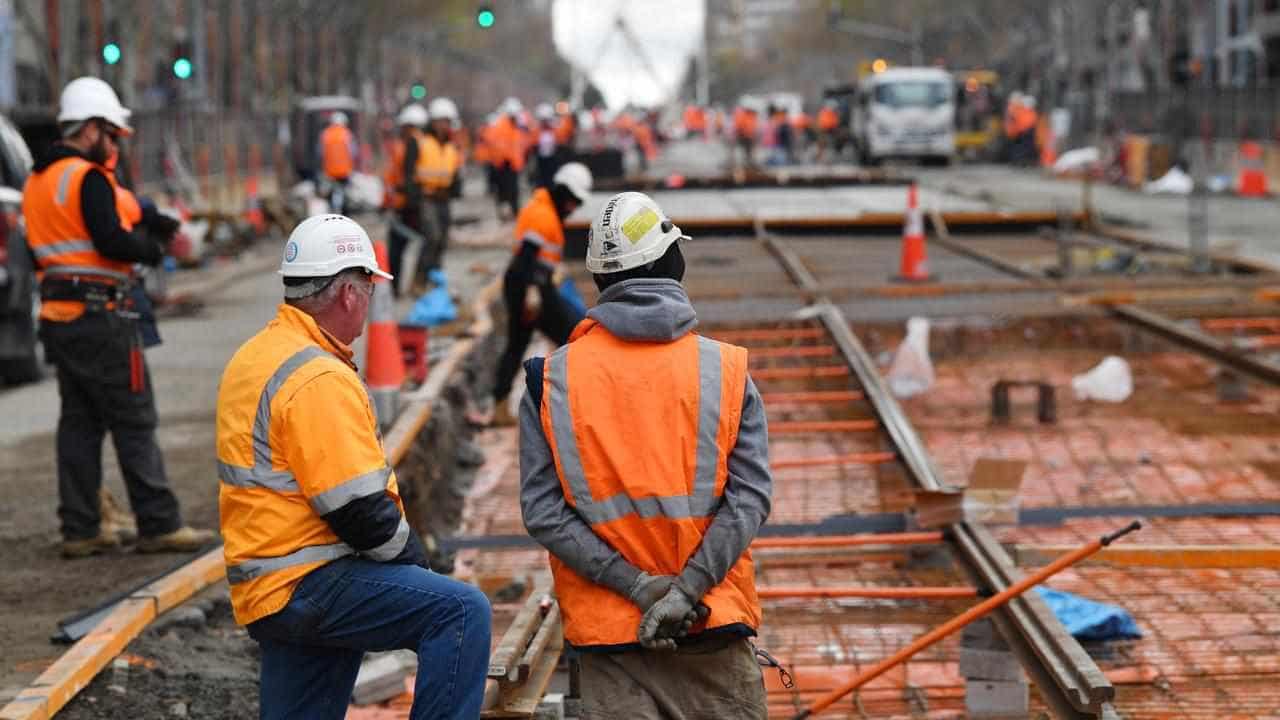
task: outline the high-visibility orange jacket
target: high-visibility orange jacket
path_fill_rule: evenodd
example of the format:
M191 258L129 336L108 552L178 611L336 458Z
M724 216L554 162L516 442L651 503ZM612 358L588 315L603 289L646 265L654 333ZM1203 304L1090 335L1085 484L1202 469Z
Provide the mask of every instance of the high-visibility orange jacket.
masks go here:
M839 116L834 108L824 106L819 112L817 116L817 125L820 131L830 131L835 129L839 123Z
M524 131L508 116L504 115L498 119L490 129L489 138L491 144L493 161L496 166L507 165L517 172L523 171L525 164L525 155L528 148Z
M651 161L657 157L657 148L653 131L648 122L643 120L635 123L632 128L632 132L637 144L647 159Z
M744 108L739 108L734 111L733 119L733 123L735 134L739 139L754 139L757 133L758 119L756 113Z
M422 547L405 520L395 475L388 463L377 430L373 406L351 360L352 350L319 327L312 317L292 306L281 304L274 319L236 352L222 375L217 402L216 437L220 519L231 599L236 621L245 625L285 607L297 583L310 571L334 559L354 554L380 562L403 562L404 553ZM340 540L333 517L357 501L382 504L380 521L386 532L358 547Z
M384 206L393 209L399 209L403 208L407 199L404 190L404 167L406 148L406 140L402 137L396 137L391 146L386 167L383 172L384 190ZM415 139L421 137L421 132L415 129L410 129L411 133Z
M800 112L790 117L790 123L792 127L799 131L807 131L811 124L811 118L806 112Z
M538 188L517 216L514 234L515 242L512 254L519 254L523 242L530 241L539 247L538 260L554 270L562 261L565 241L563 229L563 225L550 194L546 188Z
M573 144L577 125L575 117L572 113L565 113L560 117L555 129L555 139L558 146L567 147Z
M691 133L699 133L706 131L707 122L705 110L695 105L686 106L684 113L683 120L686 130Z
M108 259L96 250L82 216L81 191L86 174L91 170L97 169L111 182L112 173L102 166L78 156L58 159L44 169L30 173L24 188L22 208L27 228L27 240L37 264L37 272L41 279L48 275L67 275L112 284L128 282L132 276L132 263ZM77 300L50 300L41 304L41 319L56 322L70 322L84 314L85 304Z
M438 195L448 190L461 165L461 159L457 149L452 142L441 143L432 133L424 133L418 143L418 152L415 179L427 195Z
M322 167L323 173L331 178L342 180L348 178L354 170L355 158L355 142L353 134L346 126L331 124L322 133L320 137Z
M114 191L117 211L121 225L127 230L131 230L140 223L143 215L142 209L136 196L128 189L119 184L115 171L118 165L119 155L117 152L110 156L103 167L108 171L107 178Z
M688 333L670 342L638 342L621 339L591 316L578 325L568 343L546 359L540 409L541 429L549 444L565 502L589 524L592 532L639 570L654 575L679 576L700 545L723 498L728 478L729 454L735 449L747 383L747 350ZM575 646L626 646L636 643L641 610L626 597L575 572L554 554L549 557L567 640ZM759 627L762 615L754 584L754 565L749 550L739 555L722 580L700 598L711 612L703 627L694 627L693 633L730 626Z

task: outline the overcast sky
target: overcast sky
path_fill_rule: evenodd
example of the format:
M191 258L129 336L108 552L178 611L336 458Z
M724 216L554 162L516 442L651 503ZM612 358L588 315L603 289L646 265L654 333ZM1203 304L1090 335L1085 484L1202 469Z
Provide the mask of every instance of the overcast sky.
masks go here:
M554 0L553 11L554 42L559 52L575 64L587 70L591 81L601 90L610 108L620 108L629 102L644 105L654 104L669 97L702 41L705 9L703 0ZM614 25L618 15L629 25L653 66L653 75L645 69L645 64Z

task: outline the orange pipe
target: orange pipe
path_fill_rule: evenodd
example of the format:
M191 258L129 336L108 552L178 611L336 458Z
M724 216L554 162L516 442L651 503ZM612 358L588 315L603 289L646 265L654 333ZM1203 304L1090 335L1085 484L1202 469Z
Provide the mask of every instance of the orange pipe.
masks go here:
M840 465L870 465L886 463L896 460L897 456L894 452L863 452L837 455L806 457L774 461L771 465L773 470Z
M869 545L900 545L933 544L942 542L943 536L941 532L905 532L903 533L870 533L846 535L792 537L772 537L758 538L751 543L751 549L795 548L802 547L839 547Z
M829 357L835 355L835 347L828 345L794 345L790 346L781 346L754 348L749 350L750 359L761 358L800 357Z
M767 368L750 371L750 375L755 379L785 379L827 377L843 377L849 375L849 367L841 365L836 366L814 366L779 368Z
M977 589L970 587L875 587L857 586L827 587L787 586L757 587L757 596L762 599L817 598L919 599L943 599L972 598L977 596Z
M751 340L775 340L786 339L819 338L824 336L825 332L824 328L747 328L749 329L727 330L709 333L711 337L721 341L738 343Z
M814 433L871 431L878 427L878 420L828 420L826 421L782 421L769 423L769 434L776 435Z
M987 615L1057 573L1094 554L1120 537L1141 527L1137 520L1122 529L1093 541L1058 559L1002 591L935 628L849 682L814 701L809 707L794 716L793 720L804 720L824 710L848 694L907 660L914 655Z
M1240 339L1237 343L1242 347L1249 350L1259 350L1280 347L1280 335L1264 335Z
M1199 320L1201 327L1206 330L1217 331L1225 331L1247 329L1280 330L1280 318L1259 317L1261 318L1211 318Z
M836 391L810 391L762 393L761 397L766 404L773 403L786 403L797 404L812 403L817 404L838 403L862 400L865 396L862 391L852 390L838 390Z

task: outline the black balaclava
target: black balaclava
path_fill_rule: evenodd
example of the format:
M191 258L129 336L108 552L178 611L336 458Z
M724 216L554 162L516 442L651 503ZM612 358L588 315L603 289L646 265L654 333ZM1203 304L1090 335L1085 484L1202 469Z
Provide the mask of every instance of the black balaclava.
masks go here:
M593 279L598 289L602 292L614 284L627 280L639 278L672 279L678 282L683 280L686 266L678 241L672 243L663 255L657 260L650 264L623 271L605 274L594 274Z

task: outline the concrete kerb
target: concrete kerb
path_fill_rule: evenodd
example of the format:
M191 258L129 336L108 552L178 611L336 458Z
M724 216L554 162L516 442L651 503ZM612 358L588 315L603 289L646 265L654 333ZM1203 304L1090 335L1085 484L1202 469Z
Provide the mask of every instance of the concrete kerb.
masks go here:
M76 643L0 711L0 720L47 720L55 715L132 641L158 617L212 584L226 578L222 544L202 554L184 566L136 592L121 602L87 635ZM478 346L491 355L484 341L492 338L493 323L488 309L499 295L501 279L496 277L477 297L475 318L467 338L457 343L422 388L411 396L411 402L388 433L386 442L388 462L397 467L409 457L417 436L428 423L433 405L441 396L469 353ZM237 267L197 286L202 293L214 292L250 273L265 271L278 261L273 255L255 260L249 267Z

